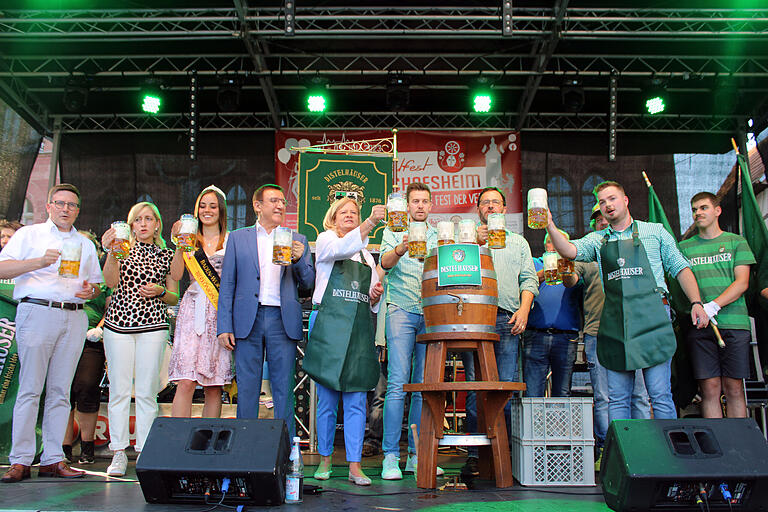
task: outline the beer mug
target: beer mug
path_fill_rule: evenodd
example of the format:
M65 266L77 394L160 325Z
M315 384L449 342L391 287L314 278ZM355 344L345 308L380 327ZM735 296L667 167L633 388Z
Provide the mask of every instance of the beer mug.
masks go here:
M440 221L437 225L438 242L438 246L455 243L455 224L451 221Z
M405 232L408 228L407 202L404 196L401 192L393 192L388 197L387 205L388 217L388 228L393 232Z
M59 271L59 276L66 278L78 278L81 257L82 247L80 240L76 238L74 239L69 239L64 241L61 251Z
M500 249L506 246L505 214L501 213L492 213L488 215L488 247L494 249Z
M273 248L273 252L272 263L285 266L290 265L292 260L291 256L292 240L292 230L287 227L278 227L274 229Z
M427 236L427 226L425 222L410 222L408 229L408 250L410 257L423 261L427 255L427 244L426 240Z
M558 272L558 262L559 254L556 252L545 252L542 257L543 263L545 282L548 285L554 285L561 284L562 280L559 279Z
M180 219L181 225L179 232L176 238L175 243L183 252L191 252L195 250L195 242L198 225L198 219L191 214L183 214Z
M563 257L559 257L557 267L558 265L558 278L562 279L563 276L570 275L574 274L574 261Z
M115 231L115 237L109 248L105 248L118 260L124 259L129 256L130 246L130 227L128 223L123 221L116 221L111 224L111 226Z
M477 243L476 228L476 224L474 220L470 219L463 219L459 221L458 230L458 239L459 243Z
M532 229L545 229L548 223L547 190L540 188L531 188L528 193L528 227Z

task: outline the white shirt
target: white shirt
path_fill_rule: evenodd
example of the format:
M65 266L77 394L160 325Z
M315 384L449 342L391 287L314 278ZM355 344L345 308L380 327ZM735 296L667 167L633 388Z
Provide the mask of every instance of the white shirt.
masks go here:
M281 266L272 263L273 243L275 230L273 229L271 233L267 233L264 227L257 221L256 226L257 241L258 247L260 275L259 303L263 305L272 306L281 306L280 293L280 288Z
M359 226L340 239L334 230L325 231L319 235L316 241L316 255L315 270L316 274L315 289L313 295L313 304L321 304L335 261L349 259L362 263L360 256L362 251L366 263L372 270L369 292L380 281L376 269L376 264L370 252L365 248L368 244L368 237L362 241ZM378 312L380 301L370 307L373 312Z
M75 293L81 290L84 280L92 284L103 283L103 277L94 244L73 227L67 232L61 232L49 218L46 222L20 228L14 235L0 254L0 261L13 260L24 260L42 257L48 249L61 250L65 240L74 239L81 243L81 259L78 279L62 278L58 274L60 260L49 266L22 274L15 278L14 299L19 300L26 297L62 302L85 303L86 299L75 297Z

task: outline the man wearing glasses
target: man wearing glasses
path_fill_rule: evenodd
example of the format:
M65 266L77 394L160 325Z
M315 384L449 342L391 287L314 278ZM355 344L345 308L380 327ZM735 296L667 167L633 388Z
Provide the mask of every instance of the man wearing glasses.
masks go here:
M494 344L495 354L500 381L515 382L519 381L518 358L520 335L525 331L534 298L538 295L539 285L529 244L521 235L506 229L506 246L501 249L491 249L491 254L497 278L498 290L498 307L496 323L496 331L500 338L499 342ZM506 198L497 187L485 187L478 196L477 209L480 222L477 229L478 242L482 245L488 241L488 216L493 213L506 213ZM478 432L475 393L471 392L466 398L467 432ZM467 463L462 469L462 473L475 476L479 474L478 465L478 452L476 447L469 447ZM473 353L462 353L466 381L475 380ZM510 424L510 402L505 407L506 424L508 429Z
M94 244L72 227L80 211L80 195L77 188L69 184L59 184L50 189L46 207L49 217L46 222L20 228L0 254L0 279L16 278L14 297L19 303L16 316L16 337L21 367L18 392L13 414L12 447L9 457L11 467L1 479L7 484L30 478L30 469L36 450L35 427L41 394L44 386L46 390L42 430L43 448L38 477L82 478L84 472L72 469L66 464L62 446L70 410L70 388L83 347L88 323L83 304L100 293L98 285L103 279ZM76 278L60 277L59 261L64 245L80 249L79 267Z
M221 345L234 352L238 389L237 418L258 418L264 356L266 355L275 408L275 418L285 420L291 438L294 434L294 398L293 394L296 342L303 338L301 308L298 299L298 288L309 290L314 286L315 272L305 236L294 232L291 253L291 265L283 266L272 263L273 231L284 222L286 202L282 188L272 183L258 187L253 196L253 207L258 219L254 226L237 230L229 234L221 275L217 322L218 339Z

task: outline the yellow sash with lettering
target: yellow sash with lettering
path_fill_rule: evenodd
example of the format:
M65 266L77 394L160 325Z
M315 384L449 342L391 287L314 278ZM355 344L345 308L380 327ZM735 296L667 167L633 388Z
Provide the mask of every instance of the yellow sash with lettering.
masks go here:
M201 248L194 252L187 252L183 253L183 257L186 267L192 276L197 282L213 305L217 308L219 294L220 278L218 274L209 261L206 254Z

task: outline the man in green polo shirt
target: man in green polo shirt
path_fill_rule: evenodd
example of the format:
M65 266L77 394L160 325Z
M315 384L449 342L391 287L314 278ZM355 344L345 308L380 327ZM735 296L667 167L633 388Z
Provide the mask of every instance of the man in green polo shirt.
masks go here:
M681 252L688 258L697 281L707 315L719 329L725 346L719 347L713 328L690 329L688 337L695 377L698 381L702 397L702 415L706 418L722 418L722 409L720 403L721 392L725 392L728 417L747 417L747 411L742 379L749 377L749 348L751 336L749 318L743 293L748 289L750 265L756 263L747 241L739 235L723 231L719 225L719 217L722 211L716 196L708 192L699 192L691 198L691 206L697 234L679 244Z

